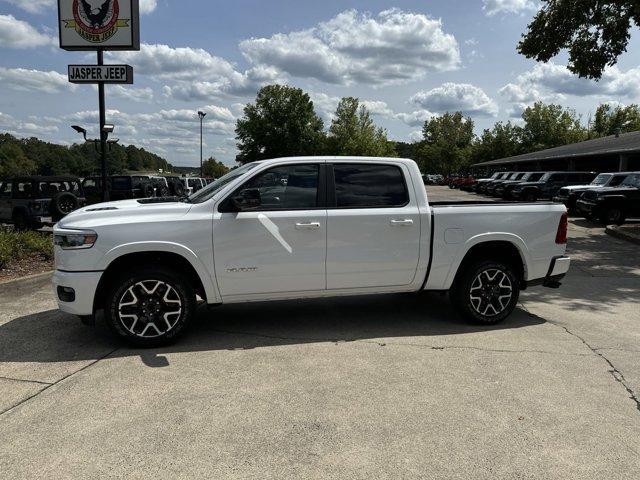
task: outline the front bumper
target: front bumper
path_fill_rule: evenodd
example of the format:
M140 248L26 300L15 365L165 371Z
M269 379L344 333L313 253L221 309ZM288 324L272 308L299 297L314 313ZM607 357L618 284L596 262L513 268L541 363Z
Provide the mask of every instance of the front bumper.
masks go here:
M600 208L598 204L594 202L579 199L576 203L576 207L580 214L587 216L597 216L600 212Z
M68 313L82 316L93 315L94 311L94 300L98 284L103 272L72 272L56 270L53 276L53 286L54 294L57 300L59 309Z

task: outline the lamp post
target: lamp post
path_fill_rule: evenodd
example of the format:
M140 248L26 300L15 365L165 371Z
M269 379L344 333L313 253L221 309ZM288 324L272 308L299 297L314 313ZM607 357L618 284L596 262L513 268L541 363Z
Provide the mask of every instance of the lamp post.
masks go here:
M203 119L206 115L206 113L201 111L197 111L200 121L200 178L203 178Z
M111 150L111 144L117 143L119 139L108 140L108 135L114 131L114 124L105 124L102 118L101 119L100 139L91 140L87 139L87 133L86 129L80 126L76 125L71 126L75 131L83 135L85 142L93 141L96 149L100 154L101 162L101 183L102 201L105 202L109 200L109 194L107 186L106 148L108 143ZM96 146L100 143L100 149Z

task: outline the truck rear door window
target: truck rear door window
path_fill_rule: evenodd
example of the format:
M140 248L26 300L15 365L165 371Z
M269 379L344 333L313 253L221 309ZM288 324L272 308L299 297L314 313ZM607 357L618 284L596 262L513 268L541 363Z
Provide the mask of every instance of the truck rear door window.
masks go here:
M392 165L353 164L340 163L333 165L335 182L336 204L337 208L356 208L401 207L408 203L409 198L403 174L399 167Z

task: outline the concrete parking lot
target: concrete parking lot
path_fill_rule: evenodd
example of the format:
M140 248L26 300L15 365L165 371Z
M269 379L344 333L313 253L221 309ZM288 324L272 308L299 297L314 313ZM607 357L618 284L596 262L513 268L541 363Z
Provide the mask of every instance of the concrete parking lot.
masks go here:
M137 478L307 478L640 479L640 247L604 234L604 229L576 218L571 220L569 248L574 264L559 290L537 288L523 292L518 310L503 324L487 328L467 325L455 316L445 297L436 294L402 295L232 305L200 310L196 324L176 346L138 351L118 344L102 325L84 327L76 318L58 312L46 277L25 283L0 285L0 471L3 478L93 478L130 476ZM430 199L465 199L473 195L429 186Z

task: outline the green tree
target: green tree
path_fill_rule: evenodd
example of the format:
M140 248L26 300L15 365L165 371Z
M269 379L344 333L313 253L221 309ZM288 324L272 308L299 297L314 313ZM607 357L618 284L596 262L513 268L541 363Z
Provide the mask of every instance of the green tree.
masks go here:
M255 104L247 104L244 109L244 116L237 120L235 132L239 153L235 159L240 163L246 163L251 161L282 156L311 155L320 153L324 144L323 122L314 110L314 106L308 95L298 88L281 85L268 85L259 90Z
M36 164L27 157L17 143L4 142L0 142L0 178L33 173L36 169Z
M522 135L522 128L509 122L504 123L500 122L495 123L492 129L485 129L479 139L474 143L472 157L474 163L509 157L519 154L521 149Z
M640 110L637 105L633 104L625 107L618 106L614 107L608 104L600 104L597 109L594 117L593 130L597 136L604 136L635 131L640 130Z
M423 172L448 174L466 169L471 162L472 144L475 137L473 132L474 122L470 117L464 117L461 112L451 113L447 112L441 115L433 117L425 122L423 129L424 140L416 146L416 153L417 161Z
M605 67L613 65L617 62L617 58L625 51L630 37L630 31L633 25L640 26L640 2L636 0L542 0L542 7L534 17L518 46L518 51L527 57L538 61L547 62L562 50L567 48L569 56L568 69L580 76L597 79L601 77Z
M368 110L364 105L360 105L359 100L353 97L345 97L340 100L335 113L335 117L329 129L329 134L327 140L327 153L334 155L377 156L392 156L396 154L393 144L387 138L387 132L382 128L376 128Z
M522 115L524 126L522 130L522 146L523 152L530 152L581 141L586 138L586 131L581 125L579 119L573 110L566 109L559 105L537 102L531 107L526 108Z
M214 157L211 157L204 161L203 162L203 175L207 177L218 178L222 176L228 172L229 168L221 162L217 161Z

